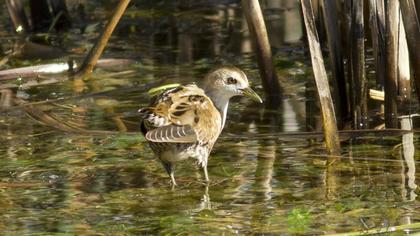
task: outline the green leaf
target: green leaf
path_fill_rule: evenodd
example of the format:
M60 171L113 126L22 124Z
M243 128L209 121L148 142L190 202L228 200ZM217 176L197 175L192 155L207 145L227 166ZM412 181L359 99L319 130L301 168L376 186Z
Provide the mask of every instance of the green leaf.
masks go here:
M174 88L180 86L180 84L178 83L171 83L173 84L168 84L153 88L148 91L148 93L151 97L159 95L159 94L168 89Z

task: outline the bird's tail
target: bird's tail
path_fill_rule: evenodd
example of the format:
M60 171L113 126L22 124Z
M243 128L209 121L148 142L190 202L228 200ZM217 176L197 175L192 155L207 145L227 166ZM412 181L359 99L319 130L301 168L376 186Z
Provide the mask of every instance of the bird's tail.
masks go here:
M145 108L140 108L138 111L139 114L142 119L147 119L147 117L153 114L153 112L151 108L149 107L143 107Z
M161 116L155 113L154 109L150 107L145 107L140 109L139 108L138 112L142 120L147 122L150 126L159 127L163 126L168 125L168 121L167 118Z

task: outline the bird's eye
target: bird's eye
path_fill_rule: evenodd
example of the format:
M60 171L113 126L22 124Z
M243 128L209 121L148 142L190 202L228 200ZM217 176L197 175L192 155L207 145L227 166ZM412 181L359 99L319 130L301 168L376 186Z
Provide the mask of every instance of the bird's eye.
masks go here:
M236 79L232 77L228 77L227 79L227 83L230 84L236 84L237 82L237 80Z

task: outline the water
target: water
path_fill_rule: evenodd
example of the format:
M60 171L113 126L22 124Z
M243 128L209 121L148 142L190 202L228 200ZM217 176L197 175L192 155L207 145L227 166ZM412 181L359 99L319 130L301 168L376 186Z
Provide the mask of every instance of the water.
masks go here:
M262 94L256 63L250 52L250 42L242 28L244 23L236 4L206 7L196 6L195 10L180 10L173 25L174 16L168 10L157 3L146 8L139 3L130 8L107 48L104 57L132 59L135 63L97 69L90 81L67 81L19 91L19 96L30 102L66 98L57 102L40 104L35 107L63 123L89 131L83 134L61 131L30 117L21 108L0 111L0 229L1 235L52 235L95 234L118 235L168 234L181 235L212 234L305 234L309 235L345 232L355 232L420 222L417 180L420 176L415 170L419 163L419 140L417 135L347 138L342 139L343 150L340 160L326 156L322 139L303 135L291 137L290 132L300 132L306 129L305 101L312 98L304 96L305 84L310 78L310 69L298 39L302 31L289 25L281 30L285 35L272 40L277 48L276 65L281 76L287 79L287 95L279 110L270 112L246 99L236 98L230 106L226 127L214 148L209 161L210 186L203 184L203 173L190 161L177 166L176 173L179 188L171 189L167 175L138 131L139 121L135 111L149 101L146 90L166 83L187 82L203 76L206 71L218 64L230 62L239 66L247 72L258 93ZM274 8L268 0L265 4L270 27L280 27L279 18L300 24L298 18L292 18L297 5L284 1L289 10ZM94 32L85 34L69 33L63 46L84 48L85 43L94 41ZM87 9L94 12L93 16L102 19L111 6L100 7L91 2ZM10 60L2 69L18 64L29 65L52 62L23 59ZM9 40L14 38L7 30L7 24L1 22L2 32L8 39L2 39L3 51L11 45ZM319 116L310 114L318 122ZM127 129L127 134L117 133ZM3 7L2 16L7 16Z

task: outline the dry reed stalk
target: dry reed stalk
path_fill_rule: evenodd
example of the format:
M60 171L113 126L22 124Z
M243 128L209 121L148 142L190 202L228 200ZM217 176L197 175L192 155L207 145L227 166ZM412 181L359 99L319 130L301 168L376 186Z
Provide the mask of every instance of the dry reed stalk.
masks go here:
M267 32L262 13L260 5L258 0L242 0L242 5L244 13L246 17L247 23L253 42L254 50L256 55L263 86L267 99L267 105L275 107L280 104L281 90L277 74L274 68L272 58L272 54L268 37Z
M365 46L364 39L365 41L364 32L364 1L354 0L352 5L351 12L351 48L350 55L351 77L351 90L354 94L353 101L353 120L355 129L366 128L368 127L367 109L367 82L365 72Z
M30 26L29 28L28 20L23 7L21 0L6 0L6 4L8 9L9 14L13 23L14 28L16 32L20 33L22 32L26 32L30 31Z
M370 17L369 21L371 33L373 51L374 55L376 83L378 88L383 89L385 78L386 51L385 42L386 33L385 30L385 6L383 0L369 0L369 9Z
M337 117L341 118L338 122L338 127L343 127L343 120L346 120L348 117L348 105L346 83L344 71L342 44L339 28L339 23L337 7L335 0L325 0L321 1L321 5L323 13L324 24L326 28L326 32L328 41L328 45L333 77L332 81L334 88L334 92L335 108L337 112Z
M411 64L412 65L415 85L419 102L420 102L420 52L419 54L420 48L420 29L419 16L420 12L416 11L416 6L418 11L420 7L420 3L415 3L414 0L400 0L402 16L404 25L406 32L407 43L408 45Z
M398 33L399 5L398 1L391 0L387 2L386 11L386 66L385 84L385 124L386 128L394 128L398 127L397 115L398 77Z
M321 112L323 120L324 133L327 151L330 155L339 155L340 151L340 142L337 127L334 108L329 87L328 80L325 68L320 45L314 19L314 17L310 0L301 0L301 4L308 40L313 70L319 98L321 106Z

